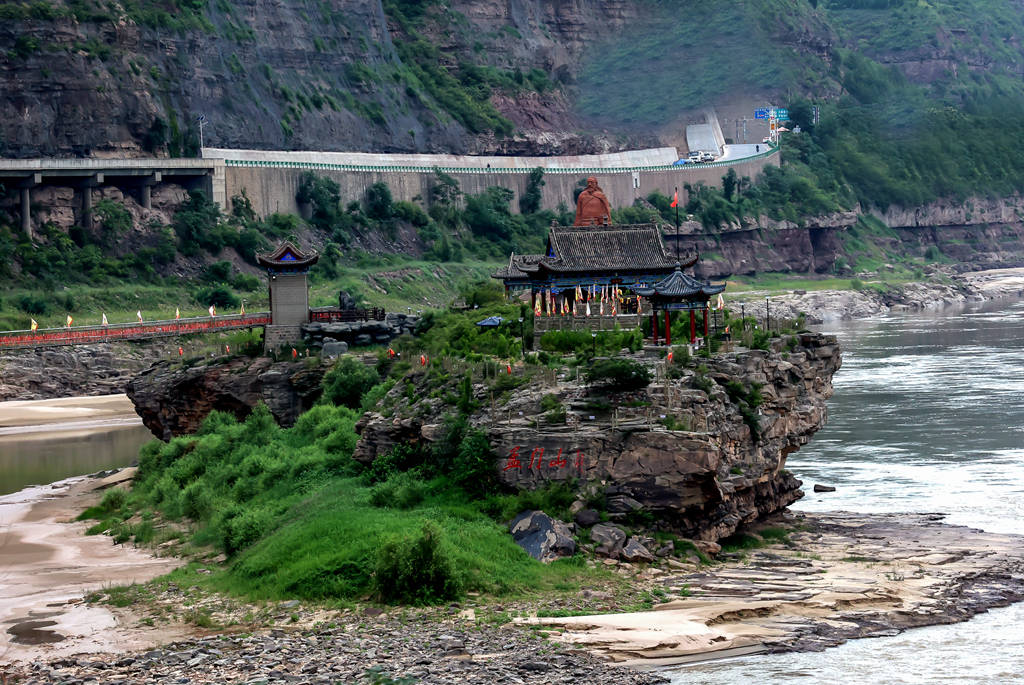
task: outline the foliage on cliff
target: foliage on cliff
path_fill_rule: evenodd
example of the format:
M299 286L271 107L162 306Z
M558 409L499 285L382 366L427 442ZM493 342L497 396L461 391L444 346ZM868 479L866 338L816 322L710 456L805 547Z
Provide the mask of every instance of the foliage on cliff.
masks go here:
M371 594L385 601L417 604L447 601L470 591L513 594L576 583L592 572L573 559L544 566L532 560L508 537L503 522L526 507L547 505L542 492L518 496L501 493L489 473L494 464L484 435L453 415L441 439L431 450L408 445L365 467L352 460L357 412L326 401L302 415L292 429L280 429L262 404L242 423L225 413L212 412L196 435L146 444L140 454L138 475L132 492L116 491L82 516L101 520L89 532L110 532L118 542L134 538L138 543L162 539L154 529L155 516L187 524L189 543L216 547L229 555L229 565L212 578L216 587L259 598L355 599ZM366 407L378 403L382 392L365 388L366 366L342 362L327 384L331 388L348 388L338 397L347 404L357 393ZM377 388L384 392L395 384L393 379Z

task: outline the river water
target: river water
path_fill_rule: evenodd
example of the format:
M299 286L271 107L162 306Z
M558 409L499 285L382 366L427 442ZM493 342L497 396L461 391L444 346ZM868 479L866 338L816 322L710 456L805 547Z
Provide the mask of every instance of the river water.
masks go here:
M847 510L861 512L944 512L948 522L1003 533L1024 533L1024 301L1001 301L956 310L902 315L824 326L825 331L837 333L843 349L843 367L834 379L835 395L829 403L829 425L790 458L786 466L805 482L806 497L791 508L806 511ZM986 613L962 624L914 629L894 637L856 640L824 652L759 656L680 667L669 672L674 684L705 683L1001 683L1024 682L1024 603ZM809 492L814 482L837 486L837 492L820 494Z

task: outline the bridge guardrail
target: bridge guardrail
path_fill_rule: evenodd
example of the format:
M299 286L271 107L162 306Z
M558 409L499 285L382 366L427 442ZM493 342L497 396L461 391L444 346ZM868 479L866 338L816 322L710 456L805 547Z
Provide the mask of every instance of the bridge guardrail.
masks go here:
M243 160L225 159L226 166L233 167L276 168L383 173L431 173L436 169L446 173L505 174L530 174L533 168L422 166L397 165L393 166L381 165L367 165L271 160ZM545 174L598 174L644 172L655 172L729 166L765 158L775 155L780 151L778 145L772 146L765 145L769 148L764 152L735 160L681 165L628 166L624 167L542 167Z
M27 330L0 333L0 349L9 349L109 342L109 341L169 337L221 330L226 330L269 325L271 321L270 312L260 312L251 314L210 317L196 317L173 320L161 320L149 322L39 329L35 331Z

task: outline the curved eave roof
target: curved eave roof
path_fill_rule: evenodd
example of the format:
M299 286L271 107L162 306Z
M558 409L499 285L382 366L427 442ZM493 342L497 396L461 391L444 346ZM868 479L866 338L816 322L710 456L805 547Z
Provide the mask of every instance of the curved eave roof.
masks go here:
M712 296L724 292L726 284L713 284L698 280L682 272L681 264L677 264L672 274L648 288L636 288L635 292L644 297L658 296L656 297L675 298L692 297L696 295Z
M315 250L308 254L303 252L295 245L291 241L285 240L272 253L256 254L256 260L259 265L270 268L306 268L315 264L320 256Z

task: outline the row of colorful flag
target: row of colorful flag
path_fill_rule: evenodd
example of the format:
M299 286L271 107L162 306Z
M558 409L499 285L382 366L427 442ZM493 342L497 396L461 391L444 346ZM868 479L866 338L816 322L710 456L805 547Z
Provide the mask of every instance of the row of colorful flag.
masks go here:
M584 289L577 285L575 289L575 296L571 305L568 297L558 298L550 289L540 293L540 297L535 297L534 308L534 316L578 315L577 303L583 302L586 317L592 316L591 301L598 300L598 314L604 317L606 309L606 302L611 316L617 316L620 312L618 305L624 305L635 298L638 311L641 303L640 295L624 295L618 286L602 286L592 285ZM715 307L718 311L724 309L724 299L719 293ZM542 306L542 302L546 303L546 314ZM582 295L587 291L588 297ZM712 307L709 300L708 308Z
M217 317L216 306L212 304L208 309L210 317ZM101 326L108 326L109 323L105 313L101 313ZM69 313L66 318L65 326L70 328L73 324L73 318ZM30 329L35 332L39 326L33 317L30 321ZM143 323L144 319L141 310L137 310L137 323ZM176 308L174 320L179 320L181 317L180 312L180 308ZM240 307L239 315L245 315L244 303Z

